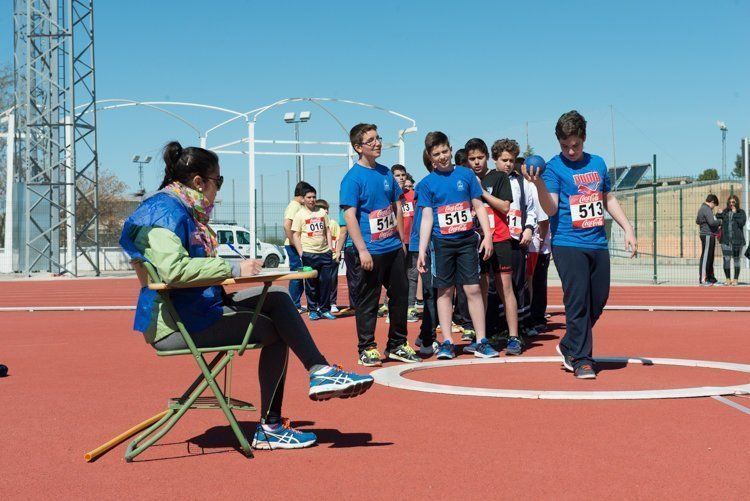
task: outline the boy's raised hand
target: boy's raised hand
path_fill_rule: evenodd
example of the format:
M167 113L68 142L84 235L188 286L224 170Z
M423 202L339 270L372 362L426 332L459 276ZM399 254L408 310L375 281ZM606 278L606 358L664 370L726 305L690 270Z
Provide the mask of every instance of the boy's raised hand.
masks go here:
M521 172L524 178L528 181L534 183L541 180L541 171L544 170L540 167L531 166L527 168L525 164L521 166Z

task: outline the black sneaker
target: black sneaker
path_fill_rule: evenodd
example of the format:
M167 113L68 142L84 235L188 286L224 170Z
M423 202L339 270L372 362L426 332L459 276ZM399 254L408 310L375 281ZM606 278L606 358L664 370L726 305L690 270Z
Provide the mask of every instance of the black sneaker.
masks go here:
M406 343L392 350L387 350L385 353L386 358L403 362L408 363L412 363L421 362L421 359L417 355L414 349L413 349Z
M575 369L574 374L577 379L596 379L596 374L591 364L583 364Z
M362 351L359 355L358 364L365 366L381 366L382 364L380 354L377 349L373 347Z
M563 365L565 369L571 372L574 372L573 363L573 359L571 356L563 354L562 347L558 344L556 348L557 353L561 356Z

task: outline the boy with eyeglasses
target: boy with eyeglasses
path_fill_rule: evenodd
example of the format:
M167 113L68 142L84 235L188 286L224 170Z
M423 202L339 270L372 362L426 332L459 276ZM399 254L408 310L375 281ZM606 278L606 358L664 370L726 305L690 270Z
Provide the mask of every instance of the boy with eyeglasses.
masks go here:
M407 299L408 291L406 251L401 239L403 232L403 219L399 197L402 193L390 169L376 162L382 151L382 139L378 134L376 125L360 123L350 130L350 141L359 158L342 180L340 190L340 204L345 213L347 231L357 251L358 260L361 266L361 277L356 314L358 339L359 363L366 366L378 366L382 364L374 334L377 318L378 303L382 287L385 286L390 302L389 307L390 321L387 346L385 354L387 358L409 363L420 362L419 358L407 342Z

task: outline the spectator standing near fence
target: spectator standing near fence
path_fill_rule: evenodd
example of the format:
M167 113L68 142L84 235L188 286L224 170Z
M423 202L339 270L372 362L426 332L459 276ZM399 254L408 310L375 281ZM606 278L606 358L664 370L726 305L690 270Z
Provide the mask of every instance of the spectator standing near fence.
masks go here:
M714 216L714 210L720 202L715 194L709 194L704 202L699 209L696 219L696 224L699 225L699 232L701 243L701 254L699 264L699 285L710 286L716 284L717 280L714 274L714 256L716 239L717 233L721 224Z
M740 207L739 198L735 195L731 195L728 199L726 208L717 216L721 224L720 240L723 256L723 268L726 280L726 285L738 285L738 281L740 270L740 254L742 249L745 245L744 226L746 223L746 214ZM732 260L734 263L734 276L730 279L731 265Z
M284 211L284 215L283 226L286 237L284 244L287 255L289 259L289 266L291 271L297 270L302 266L301 257L292 243L292 223L296 214L303 206L303 201L302 190L308 188L312 188L310 184L300 180L295 187L294 196ZM293 302L300 313L306 312L307 308L301 306L301 298L304 286L302 280L291 280L289 283L289 293Z

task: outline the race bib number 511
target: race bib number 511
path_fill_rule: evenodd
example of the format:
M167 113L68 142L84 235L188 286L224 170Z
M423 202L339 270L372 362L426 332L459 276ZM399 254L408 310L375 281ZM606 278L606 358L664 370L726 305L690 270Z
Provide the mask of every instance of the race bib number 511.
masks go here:
M383 209L373 210L369 215L369 221L371 240L372 242L393 236L397 231L396 215L393 211L391 205Z
M593 194L573 195L569 197L572 224L573 228L580 229L599 227L604 225L604 217L603 196L602 192L594 192Z
M468 200L459 203L440 206L437 210L438 224L441 234L453 234L469 230L473 228L473 221Z

